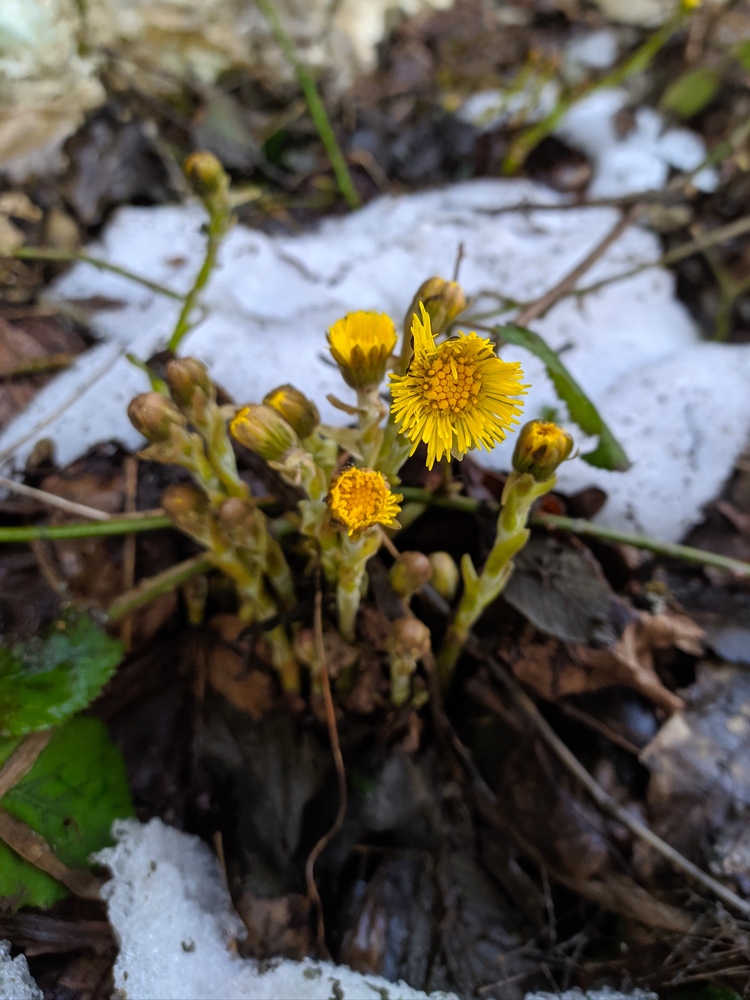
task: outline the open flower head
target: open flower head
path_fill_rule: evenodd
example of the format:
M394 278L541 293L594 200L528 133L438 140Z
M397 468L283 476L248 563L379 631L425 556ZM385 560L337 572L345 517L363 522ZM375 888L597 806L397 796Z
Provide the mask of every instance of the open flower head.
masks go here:
M347 384L354 388L378 385L384 376L388 360L396 345L397 335L393 321L386 315L373 312L359 311L347 315L333 324L328 333L329 348L332 356L337 363Z
M525 394L527 386L522 384L523 373L519 364L504 362L495 355L492 342L473 333L452 338L436 346L428 313L421 304L421 319L415 315L412 326L414 355L407 371L403 376L391 375L392 410L403 434L411 441L413 454L420 442L427 444L427 465L429 469L446 454L459 458L474 448L490 449L505 437L506 431L517 422L524 403L514 398Z
M357 536L363 531L377 524L388 526L392 524L400 511L399 502L403 499L402 495L391 492L386 478L379 472L366 468L349 467L340 472L332 482L327 498L327 504L333 518L345 527L350 536Z

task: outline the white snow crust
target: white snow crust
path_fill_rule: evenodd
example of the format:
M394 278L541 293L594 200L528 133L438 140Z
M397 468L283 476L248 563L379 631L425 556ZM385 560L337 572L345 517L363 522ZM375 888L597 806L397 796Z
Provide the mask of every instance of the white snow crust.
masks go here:
M300 235L271 236L237 225L227 238L218 265L202 299L206 319L187 336L180 350L206 360L215 379L239 402L256 401L277 384L292 381L316 400L326 421L339 422L342 416L325 401L328 392L352 402L352 395L326 357L325 329L348 310L371 309L387 312L399 323L419 283L433 274L450 276L460 242L466 250L459 278L470 295L489 290L526 302L561 279L614 225L618 213L610 208L555 209L559 196L525 180L479 180L408 196L381 198L359 211ZM610 496L598 519L603 524L675 541L700 519L703 506L717 495L750 437L750 346L702 343L684 307L675 298L671 273L654 267L583 297L567 297L534 325L588 393L634 462L625 474L593 469L578 458L562 467L559 484L568 492L596 484ZM36 440L51 438L60 464L69 463L94 444L112 438L133 449L143 443L125 416L130 397L148 388L143 374L124 357L128 351L143 359L165 346L177 317L179 303L118 276L81 263L69 271L52 291L55 300L103 297L121 304L94 313L93 324L102 341L47 385L0 437L0 465L21 468ZM186 291L201 262L203 210L195 205L121 209L90 252L179 291ZM582 286L622 273L640 262L654 261L661 251L655 234L631 226L583 278ZM538 417L547 406L566 416L540 362L518 347L501 351L507 361L521 361L530 386L525 418ZM513 435L502 446L476 456L493 468L508 469ZM571 428L583 452L592 445ZM523 203L552 206L524 211Z
M281 960L261 963L239 958L231 943L243 934L243 926L234 912L215 857L200 840L153 819L145 825L135 820L117 821L113 829L118 845L100 852L97 859L113 872L102 892L120 948L114 972L115 987L130 1000L289 1000L328 1000L334 994L342 1000L420 1000L428 995L401 982L395 983L326 962ZM434 993L433 1000L457 1000L452 994Z
M43 993L29 973L26 959L22 954L12 959L10 952L10 941L0 941L0 1000L43 1000Z

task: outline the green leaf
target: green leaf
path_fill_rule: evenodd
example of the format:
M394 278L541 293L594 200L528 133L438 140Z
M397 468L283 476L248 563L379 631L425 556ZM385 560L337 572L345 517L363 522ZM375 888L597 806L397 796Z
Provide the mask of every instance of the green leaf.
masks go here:
M113 674L122 657L122 645L102 631L86 614L69 611L48 629L46 634L8 648L0 647L0 735L19 736L61 723L90 704Z
M720 83L720 76L715 70L700 66L679 76L666 90L662 96L661 103L661 108L666 111L671 111L684 118L690 118L702 110L716 94Z
M737 44L733 51L733 55L741 64L744 69L750 70L750 40L746 40Z
M572 376L559 357L538 334L528 329L512 324L494 327L494 331L507 342L524 348L542 361L560 399L566 405L571 419L588 435L599 435L599 442L594 450L580 457L592 466L617 471L626 471L631 464L625 452L601 417L598 411Z
M115 819L132 815L133 811L124 764L119 751L111 741L104 725L95 718L77 717L56 731L28 774L3 797L1 807L37 831L48 843L57 857L71 867L85 867L91 853L111 843L110 829ZM27 905L46 907L66 895L67 891L61 884L16 855L10 848L0 842L0 895L16 907ZM2 740L0 744L0 766L18 745L19 740Z

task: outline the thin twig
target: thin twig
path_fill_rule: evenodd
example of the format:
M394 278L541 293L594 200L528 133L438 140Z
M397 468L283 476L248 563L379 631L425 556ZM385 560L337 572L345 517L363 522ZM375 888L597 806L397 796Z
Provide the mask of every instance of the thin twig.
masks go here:
M573 534L594 537L607 542L627 545L643 550L651 551L662 556L725 570L744 578L750 578L750 563L745 562L708 551L684 545L664 542L645 536L633 534L606 527L581 518L575 518L538 512L530 517L530 525L565 531ZM398 486L406 501L457 510L473 514L482 509L496 511L500 505L493 501L479 501L469 497L437 495L426 489Z
M42 356L27 359L12 367L7 367L0 369L0 381L10 381L31 376L60 370L70 365L77 355L69 353L53 353Z
M750 232L750 216L745 216L728 224L709 231L690 241L667 252L655 260L643 262L624 272L601 280L590 285L566 291L565 296L583 296L597 291L606 286L629 278L653 268L670 266L712 247Z
M51 728L40 732L32 733L26 736L0 769L0 800L4 797L32 768L38 757L47 745L55 730Z
M676 868L694 880L728 906L746 917L750 917L750 901L744 900L691 862L613 799L596 781L559 737L542 715L534 702L510 673L493 657L484 653L474 639L470 641L470 652L486 664L492 675L505 689L532 723L539 734L558 758L585 788L600 808L610 814L633 834L656 851Z
M105 522L96 522L84 524L54 525L40 525L9 527L0 527L0 543L10 543L27 542L37 539L59 540L64 539L108 536L155 530L172 527L172 521L165 515L157 514L140 517L136 516L111 519Z
M559 299L571 292L578 280L635 221L640 210L640 206L634 205L621 217L611 229L590 252L587 256L555 285L536 300L524 307L514 320L515 324L524 327L547 312Z
M122 619L163 594L175 589L194 577L208 572L214 568L210 559L202 553L192 558L175 565L156 575L144 579L133 589L119 596L110 606L108 612L108 621L114 622Z
M111 272L141 285L156 293L178 300L183 300L182 295L170 289L101 258L95 257L85 253L48 248L24 247L10 252L0 252L0 259L14 258L24 260L35 260L55 262L73 262L86 263L99 269Z
M0 487L17 494L29 497L69 513L92 520L104 522L112 520L112 515L104 511L71 501L56 495L15 481L0 475Z
M339 188L350 209L356 209L362 204L354 184L346 160L337 140L313 77L300 61L292 41L283 27L271 0L258 0L259 5L270 26L280 48L294 71L307 103L312 118L333 169Z
M307 860L305 870L308 898L317 910L317 930L319 950L324 957L329 957L325 939L325 928L322 904L315 880L314 873L315 864L321 853L343 826L347 805L347 786L345 768L340 746L323 637L322 610L322 591L318 585L315 596L314 627L316 654L318 661L330 742L336 770L339 795L339 805L333 825L320 839L313 848Z
M87 899L100 899L99 892L104 881L94 876L87 870L71 868L58 859L45 839L29 826L3 809L0 809L0 840L4 841L13 851L24 859L60 882L75 895Z

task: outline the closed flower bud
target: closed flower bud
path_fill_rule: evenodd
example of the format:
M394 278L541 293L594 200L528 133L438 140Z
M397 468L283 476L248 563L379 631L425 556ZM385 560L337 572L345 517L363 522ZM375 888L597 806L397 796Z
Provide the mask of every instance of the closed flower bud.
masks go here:
M277 461L290 449L299 446L299 439L290 425L276 410L265 404L250 404L239 411L230 424L230 431L237 441L267 461Z
M153 391L137 395L128 406L128 417L135 428L150 442L155 443L169 440L175 426L185 427L185 419L172 402L158 392Z
M197 390L203 397L213 401L215 397L215 390L205 366L195 358L187 357L171 360L167 366L166 377L174 401L181 410L189 410L193 405L195 394Z
M460 578L460 573L456 563L449 553L441 550L430 554L429 559L432 569L432 585L439 594L447 601L452 601L457 591Z
M519 473L530 473L536 482L544 482L552 477L560 464L570 456L573 448L573 438L555 423L539 420L535 420L524 425L519 432L513 456L513 467Z
M313 432L320 422L320 418L318 410L314 403L292 385L285 384L269 392L263 399L263 403L272 408L279 413L295 432L300 439L306 438Z
M230 530L237 528L245 524L255 516L254 508L248 503L240 498L232 497L223 502L219 510L219 517L220 521L224 527Z
M428 654L431 648L430 630L421 620L410 614L397 619L393 624L387 643L389 651L395 655L417 660Z
M407 329L411 332L412 313L418 312L418 305L422 301L431 320L432 331L436 336L444 332L453 321L466 307L466 296L460 285L454 281L447 281L438 277L432 277L422 284L416 294L412 306L407 315Z
M428 557L417 551L407 551L400 554L390 569L389 578L392 586L398 595L408 601L425 583L429 582L432 576L432 567Z
M228 178L222 165L215 155L207 151L196 151L186 158L183 166L183 170L195 193L203 200L225 193L228 188Z
M162 506L167 515L179 529L199 540L205 540L210 534L209 520L210 516L210 509L207 497L197 487L187 484L181 484L168 487L161 496Z

